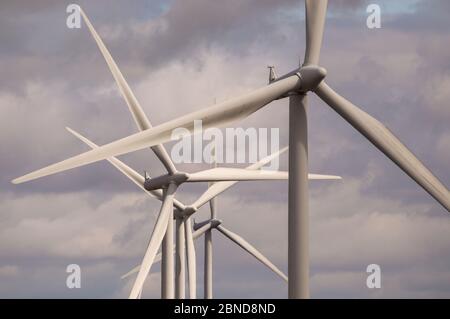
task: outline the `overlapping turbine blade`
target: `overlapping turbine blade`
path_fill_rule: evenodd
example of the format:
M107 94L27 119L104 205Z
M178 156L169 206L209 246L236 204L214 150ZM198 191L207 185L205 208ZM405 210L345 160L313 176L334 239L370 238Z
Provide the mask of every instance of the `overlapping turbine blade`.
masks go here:
M209 202L210 210L210 214L211 218L215 218L217 214L217 197L213 197ZM216 168L218 167L217 162L216 151L215 142L214 145L213 143L214 147L213 149L212 152L213 159L212 168ZM209 188L215 183L213 182L209 182L208 184L208 188Z
M200 228L193 232L192 236L194 241L203 235L204 233L212 228L212 223L207 223ZM138 265L131 270L125 274L121 276L121 279L124 279L138 272L141 266L139 265ZM161 261L161 254L159 253L155 258L153 264L157 263L157 262ZM173 251L175 251L175 246L174 244Z
M170 184L166 192L164 200L162 204L161 209L151 236L151 238L142 262L136 279L129 297L131 299L136 299L143 287L143 285L148 274L154 261L154 259L161 244L170 218L171 218L173 210L173 199L176 188L175 184Z
M213 184L194 202L191 206L199 208L209 201L213 198L220 194L238 182L236 181L230 181L226 182L217 182ZM269 163L275 158L286 152L288 149L288 147L284 147L279 151L265 157L259 161L246 167L246 169L251 170L256 170L261 168L265 165Z
M271 154L265 157L257 162L250 165L245 168L247 169L254 170L262 168L264 166L269 163L277 157L281 156L285 152L290 148L287 146L278 151Z
M146 130L152 127L150 122L121 72L101 38L96 31L84 11L80 9L81 14L92 36L96 42L113 76L118 86L121 93L125 100L137 126L140 131ZM156 145L151 148L161 161L171 175L177 171L172 161L164 147L161 145Z
M144 185L145 180L144 177L119 160L113 157L114 158L107 158L108 162L109 162L127 177L140 188L148 194L154 197L160 198L162 199L162 190L149 191L145 190ZM68 127L66 127L67 131L68 131L83 142L93 149L98 148L98 145L94 143L79 133Z
M450 212L450 195L448 189L418 160L408 148L401 143L399 139L392 134L383 124L332 90L324 81L316 88L315 92L320 98L332 108L382 152L398 166L417 183L422 187L442 205Z
M112 157L106 159L122 173L146 193L162 201L163 200L162 191L158 189L158 190L147 191L144 187L145 178L138 173L127 165L116 158ZM93 149L98 148L96 144L91 141L77 132L66 126L66 128L69 132L89 146ZM177 209L182 210L186 208L186 206L178 200L174 198L174 205Z
M216 216L217 212L217 197L218 196L214 197L209 201L210 205L210 209L211 217L214 218ZM213 186L211 185L210 185L209 188Z
M122 274L121 279L123 279L127 278L132 275L138 272L140 268L140 265L139 265L135 267L123 275ZM161 260L161 256L160 259L159 258L158 262ZM154 263L156 263L156 257ZM156 255L159 256L161 255Z
M215 227L223 234L238 245L249 253L279 276L287 282L289 278L285 274L253 246L245 240L240 236L227 229L221 225Z
M194 241L192 229L191 217L187 217L185 221L186 248L187 262L188 274L189 296L190 299L196 299L196 257Z
M81 15L83 18L92 36L96 42L117 84L121 93L125 100L130 110L137 125L140 130L145 130L151 127L150 123L142 108L136 98L117 65L102 40L98 33L97 33L89 19L83 10L80 10Z
M12 181L15 184L21 183L78 167L102 160L110 157L128 153L169 141L172 139L173 130L183 128L186 134L192 134L194 130L194 121L201 120L203 129L225 125L232 122L246 117L277 98L289 92L300 88L300 78L294 75L288 78L281 80L242 96L186 115L149 129L129 136L102 146L98 148L46 167L25 175Z
M234 168L226 168L222 167L220 168L215 168L194 173L188 174L188 178L187 182L201 182L240 181L247 181L270 180L288 180L288 172L286 171L255 170ZM308 174L309 180L334 180L341 179L341 176L332 175L312 174Z
M328 0L305 0L306 26L306 49L305 54L304 65L318 65L323 36Z
M123 279L127 278L132 275L139 272L139 270L141 267L141 265L137 265L139 266L136 266L132 269L123 275L122 274L121 279ZM161 253L158 253L155 258L153 262L153 264L156 264L160 262L161 260Z
M238 179L233 181L217 182L211 185L191 206L194 207L199 208L209 201L217 196L238 182ZM276 153L270 155L258 162L249 166L244 170L257 170L265 165L275 158L283 153L289 149L286 147ZM334 175L308 174L308 178L311 180L338 180L342 179L342 177ZM280 176L284 178L282 179L287 179L287 176ZM286 175L286 172L282 173ZM260 172L265 172L264 170Z
M245 181L268 180L288 180L288 172L282 171L256 170L252 170L235 168L231 168L219 167L188 174L188 178L187 182L201 182L232 181Z
M341 180L342 178L341 176L333 175L314 174L308 174L308 179L311 180Z

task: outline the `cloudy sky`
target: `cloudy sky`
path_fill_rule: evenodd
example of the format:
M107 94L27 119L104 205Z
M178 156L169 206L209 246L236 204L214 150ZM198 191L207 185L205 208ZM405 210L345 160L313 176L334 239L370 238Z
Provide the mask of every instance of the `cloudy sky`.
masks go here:
M98 163L21 185L10 185L10 179L88 149L66 131L64 126L70 126L100 144L131 134L136 128L95 43L84 25L79 29L67 29L66 24L68 1L45 0L0 2L0 145L0 297L127 298L133 279L120 280L121 275L141 261L160 204L143 193L105 162ZM310 117L310 172L343 175L343 182L311 182L311 293L314 298L450 297L450 216L442 207L328 107L311 94ZM197 0L149 1L87 1L79 1L110 50L152 122L156 124L265 85L268 77L267 65L275 65L280 75L297 66L304 53L304 19L303 0L242 0L218 1ZM446 185L450 185L450 126L450 2L443 0L371 1L381 6L382 29L367 29L366 24L368 1L331 0L320 63L328 70L328 83L343 95L386 124ZM282 182L239 184L219 197L219 216L228 228L240 234L287 272L287 184ZM287 285L218 233L214 233L214 293L216 297L287 298ZM287 144L287 100L272 103L236 126L280 128L280 145ZM148 170L154 176L164 173L163 167L151 152L145 150L121 157L138 171ZM369 290L366 286L366 266L379 263L382 273L382 289ZM82 271L81 289L67 289L66 266L70 264L80 264ZM159 297L159 268L155 267L145 286L144 297ZM181 188L177 197L188 203L196 199L207 185ZM201 296L203 245L201 240L196 244L199 269L198 292ZM205 206L196 216L196 220L208 218L208 210ZM180 169L195 170L200 166L183 164ZM281 160L283 170L288 167L285 154Z

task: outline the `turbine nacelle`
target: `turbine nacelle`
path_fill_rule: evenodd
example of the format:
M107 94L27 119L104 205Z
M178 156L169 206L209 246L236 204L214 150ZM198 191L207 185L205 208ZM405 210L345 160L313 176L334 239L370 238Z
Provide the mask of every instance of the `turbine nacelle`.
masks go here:
M299 77L301 81L300 82L300 88L295 92L305 93L309 91L313 91L323 80L326 76L327 72L325 68L315 65L306 65L294 70L279 77L275 78L271 80L269 78L269 84L271 84L285 79L295 75ZM284 98L288 96L294 92L290 92L284 95L279 98Z
M149 179L146 179L144 183L144 187L147 191L151 191L168 187L168 185L172 183L178 186L179 185L185 182L189 179L189 174L187 173L181 172L177 172L173 174L167 174L153 178Z
M193 227L194 231L195 231L205 226L205 225L209 225L209 229L216 228L223 223L222 222L222 221L218 219L209 219L202 222L196 223L194 223Z

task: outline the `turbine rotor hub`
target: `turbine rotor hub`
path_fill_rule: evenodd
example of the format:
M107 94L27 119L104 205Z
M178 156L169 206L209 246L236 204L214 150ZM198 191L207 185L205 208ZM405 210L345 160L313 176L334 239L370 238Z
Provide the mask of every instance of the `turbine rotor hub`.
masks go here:
M308 65L306 66L302 66L296 74L301 80L301 86L299 92L304 93L313 90L319 85L326 76L327 72L325 68L315 65Z
M182 218L187 217L197 212L198 208L193 206L188 206L182 211L178 211L177 213L177 217Z

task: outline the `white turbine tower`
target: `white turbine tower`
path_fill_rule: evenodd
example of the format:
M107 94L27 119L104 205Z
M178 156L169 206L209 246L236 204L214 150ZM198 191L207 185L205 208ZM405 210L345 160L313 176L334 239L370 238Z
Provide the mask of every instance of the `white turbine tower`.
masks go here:
M146 130L126 137L73 157L30 173L12 181L17 184L95 162L112 157L149 147L153 147L171 140L172 131L177 128L183 128L192 133L194 129L194 121L201 120L203 128L223 126L245 118L276 99L289 97L289 205L288 256L289 298L309 298L309 220L308 191L307 92L313 92L327 104L425 190L448 211L450 211L450 197L448 189L403 144L380 122L332 90L324 81L327 74L326 70L318 65L327 8L327 0L306 0L306 50L303 64L291 72L274 80L268 85L254 91L232 99L183 116ZM166 203L171 203L176 186L171 186L166 192Z
M212 229L211 229L205 233L204 242L204 299L212 299L213 297L213 260L213 244ZM210 206L210 220L215 220L217 215L217 197L213 197L209 202ZM217 167L217 159L215 146L216 144L214 142L214 147L211 154L213 162L213 167ZM208 187L212 187L214 185L209 183Z

